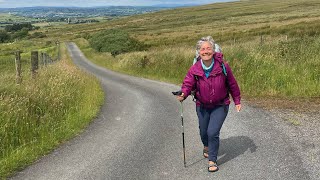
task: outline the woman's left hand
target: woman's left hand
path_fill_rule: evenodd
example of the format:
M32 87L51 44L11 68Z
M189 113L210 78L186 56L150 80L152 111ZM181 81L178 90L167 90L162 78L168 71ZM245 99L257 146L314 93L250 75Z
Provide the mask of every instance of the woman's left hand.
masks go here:
M241 108L241 104L239 104L235 106L238 113L239 111L240 113Z

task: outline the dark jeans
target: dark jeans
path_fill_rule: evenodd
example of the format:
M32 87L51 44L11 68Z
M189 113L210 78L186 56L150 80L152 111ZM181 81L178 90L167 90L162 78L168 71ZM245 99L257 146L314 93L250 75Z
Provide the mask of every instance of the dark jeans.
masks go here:
M228 113L229 107L228 105L224 106L221 105L216 107L207 109L208 108L203 108L199 106L196 107L196 109L199 121L199 126L201 139L204 146L208 147L209 161L212 161L217 162L217 159L219 147L219 140L220 130Z

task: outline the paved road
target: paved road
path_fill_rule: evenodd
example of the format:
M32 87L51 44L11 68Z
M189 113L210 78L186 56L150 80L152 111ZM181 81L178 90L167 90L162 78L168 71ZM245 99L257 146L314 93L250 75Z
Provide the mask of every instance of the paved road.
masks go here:
M36 163L18 174L13 179L73 180L86 179L133 179L146 180L163 179L200 180L205 179L234 180L301 180L314 179L307 170L290 139L283 130L281 123L270 116L267 112L260 109L244 105L242 112L236 113L233 105L221 132L221 144L218 162L220 169L217 173L207 173L207 160L202 157L202 147L199 136L194 104L189 98L184 103L184 111L187 167L184 169L183 162L181 128L179 109L179 103L171 96L171 91L180 89L175 85L122 75L97 66L88 61L74 43L69 43L68 46L70 54L76 65L93 74L99 79L106 94L106 104L101 108L101 113L82 134L66 143L49 155L44 157Z

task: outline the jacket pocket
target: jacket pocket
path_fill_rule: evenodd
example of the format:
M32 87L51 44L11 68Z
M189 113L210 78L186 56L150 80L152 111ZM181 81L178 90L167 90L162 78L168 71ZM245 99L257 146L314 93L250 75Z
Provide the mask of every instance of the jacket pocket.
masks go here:
M213 87L212 87L215 91L215 93L212 100L213 101L216 103L218 103L225 99L227 96L226 80L225 74L221 73L214 77L213 78L211 82Z

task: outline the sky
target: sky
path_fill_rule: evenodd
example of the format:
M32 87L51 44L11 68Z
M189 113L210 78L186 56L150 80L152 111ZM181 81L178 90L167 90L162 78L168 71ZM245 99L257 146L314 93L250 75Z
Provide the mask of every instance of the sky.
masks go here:
M196 0L198 1L190 0L0 0L0 8L10 8L21 7L44 6L60 6L58 7L65 6L87 7L98 6L148 6L162 4L208 4L218 2L224 2L233 1L231 0Z

